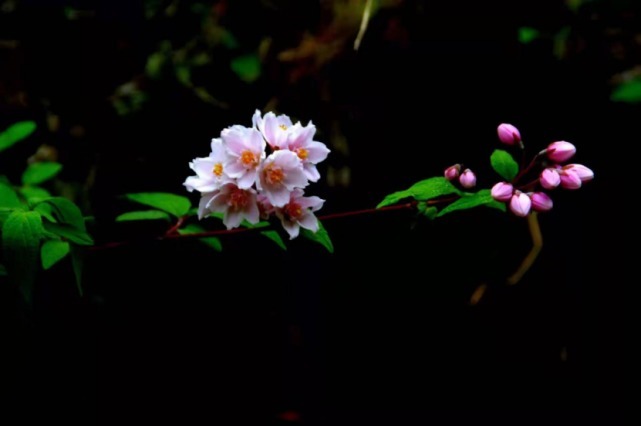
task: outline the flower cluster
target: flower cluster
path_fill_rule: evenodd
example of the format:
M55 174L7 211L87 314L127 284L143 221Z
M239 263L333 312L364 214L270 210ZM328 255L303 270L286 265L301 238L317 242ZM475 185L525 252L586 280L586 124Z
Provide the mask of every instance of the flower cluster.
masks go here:
M573 164L561 165L574 156L576 149L574 145L566 141L552 142L548 147L537 154L528 167L516 176L512 182L498 182L491 189L491 196L497 201L509 203L510 210L516 215L523 217L528 215L530 211L542 212L550 210L553 206L552 198L542 190L551 190L559 186L565 189L579 189L583 183L594 179L594 174L592 170L581 164ZM512 124L500 124L497 130L500 141L507 145L518 145L523 148L520 132ZM541 162L543 169L535 180L523 185L519 185L519 179L532 169L542 157L548 160Z
M320 177L316 165L326 159L330 151L323 143L313 140L317 128L311 122L304 126L299 122L293 123L287 115L275 115L272 111L262 115L257 109L252 120L252 127L236 125L224 129L218 138L214 138L211 143L211 151L208 157L197 158L190 162L190 168L197 174L187 178L184 184L188 191L199 191L201 195L198 211L200 220L211 213L222 213L225 226L229 229L238 227L243 220L255 224L274 215L280 220L291 239L297 237L301 227L316 232L319 225L314 214L325 202L317 196L306 197L303 190L309 183L318 181Z

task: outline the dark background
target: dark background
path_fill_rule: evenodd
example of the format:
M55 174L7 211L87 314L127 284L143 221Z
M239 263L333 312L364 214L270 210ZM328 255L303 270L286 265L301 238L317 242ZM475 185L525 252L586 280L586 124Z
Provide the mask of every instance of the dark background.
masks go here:
M342 16L337 7L351 2L275 1L4 1L0 22L0 112L0 128L24 118L38 121L38 132L0 161L3 173L15 180L40 144L52 146L65 169L52 190L70 196L95 220L91 230L98 243L128 239L138 241L123 248L87 253L84 297L77 296L70 263L64 262L39 276L33 311L25 310L9 288L2 293L2 385L9 394L0 415L108 424L130 420L146 424L165 420L182 424L392 424L487 414L519 425L534 415L571 421L599 418L620 425L625 396L622 257L617 249L623 230L625 150L634 142L639 106L609 100L617 75L638 65L640 51L637 2L487 1L388 1L372 18L359 52L352 49L363 5ZM115 215L134 208L118 197L126 192L165 191L183 194L190 159L207 154L210 139L231 123L249 125L254 109L273 109L318 126L317 137L333 150L320 169L325 178L309 189L328 201L320 214L374 207L384 196L460 162L476 170L481 188L495 183L487 157L498 145L495 126L504 121L519 127L530 155L556 140L569 140L579 148L575 160L594 169L596 178L579 191L554 193L555 209L540 217L545 246L536 264L516 287L503 284L530 248L526 221L492 210L467 211L430 222L407 212L389 212L326 221L336 252L332 255L306 240L294 240L285 253L253 233L223 237L224 252L215 253L196 242L148 242L164 230L154 225L114 224ZM237 56L255 52L261 44L261 74L246 82L229 65ZM192 69L189 85L177 78L183 59L204 51L211 61ZM209 21L235 35L236 44L203 43ZM145 64L165 39L173 51L157 76ZM530 43L519 43L519 27L536 27L542 36ZM483 282L488 288L478 305L470 304L471 293ZM288 48L304 53L295 61L282 60ZM204 87L215 101L198 96L193 87ZM314 46L309 54L302 39Z

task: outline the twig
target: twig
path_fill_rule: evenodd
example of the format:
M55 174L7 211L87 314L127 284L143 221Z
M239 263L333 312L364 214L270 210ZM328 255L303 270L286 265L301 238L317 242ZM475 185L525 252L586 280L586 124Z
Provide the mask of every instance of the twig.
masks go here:
M372 0L367 0L363 13L359 31L356 38L354 42L354 51L358 51L359 48L368 26L369 21L373 2Z
M537 214L538 213L534 212L527 216L528 225L532 241L532 248L524 259L519 267L512 275L507 278L507 283L511 285L517 284L521 280L524 275L532 266L539 254L542 248L543 240Z

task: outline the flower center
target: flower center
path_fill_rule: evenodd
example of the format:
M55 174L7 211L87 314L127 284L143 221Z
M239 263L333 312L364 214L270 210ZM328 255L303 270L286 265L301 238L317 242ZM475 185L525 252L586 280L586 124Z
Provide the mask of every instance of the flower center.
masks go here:
M244 208L248 204L249 200L249 195L247 191L243 190L237 188L231 191L229 198L229 205L233 208L238 210Z
M304 148L299 148L295 150L298 156L301 160L306 160L308 157L308 151Z
M240 159L243 165L248 168L254 168L258 163L256 156L254 153L248 150L244 150L241 154Z
M298 203L292 202L291 202L284 207L284 212L288 217L292 219L296 219L300 217L301 216L303 212L302 208Z
M223 172L223 167L222 163L218 162L220 163L215 163L214 168L213 166L212 173L217 177L221 177Z
M264 173L265 179L267 183L271 185L280 184L284 179L285 175L282 169L273 165L274 164L270 164L264 168Z
M287 130L287 126L284 124L280 124L278 127L282 130L284 131Z

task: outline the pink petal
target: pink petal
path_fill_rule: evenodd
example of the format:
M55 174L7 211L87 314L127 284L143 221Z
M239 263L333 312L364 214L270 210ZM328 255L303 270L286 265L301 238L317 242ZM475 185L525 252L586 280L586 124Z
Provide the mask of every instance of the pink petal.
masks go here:
M281 220L283 227L290 237L290 240L296 238L299 234L300 227L298 223L293 222L285 220Z
M237 184L239 188L243 189L247 189L251 187L254 183L256 180L257 174L255 171L245 170L244 174L239 177L238 176Z
M319 228L318 221L314 214L310 212L307 212L297 219L300 226L309 230L313 232L317 232Z
M312 182L317 182L320 178L320 174L317 169L315 165L310 163L306 163L305 162L303 171L307 179Z
M223 220L223 224L227 227L228 230L234 228L238 227L242 221L243 217L242 211L235 211L231 209L227 209L225 213Z
M313 141L303 147L308 150L308 156L306 161L316 164L325 160L331 151L327 148L325 144L315 141Z

